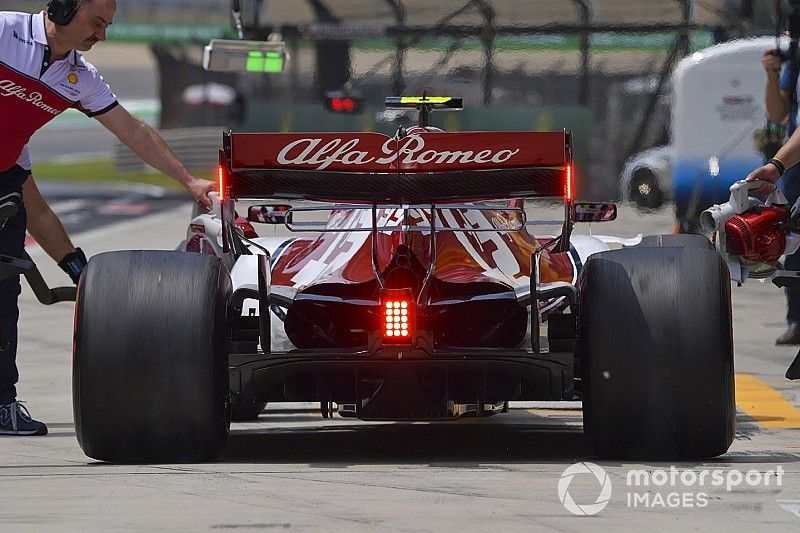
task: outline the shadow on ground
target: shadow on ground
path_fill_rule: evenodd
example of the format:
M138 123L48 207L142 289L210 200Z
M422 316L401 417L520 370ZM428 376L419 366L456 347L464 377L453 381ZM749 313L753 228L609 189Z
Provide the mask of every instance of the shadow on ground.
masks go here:
M369 464L423 464L466 467L483 463L571 463L589 460L605 465L641 464L640 461L601 461L595 457L580 425L575 425L575 416L538 416L529 412L495 416L483 419L465 419L453 422L411 423L365 423L337 418L320 423L318 415L297 413L293 416L288 413L279 413L278 418L295 422L312 422L301 426L273 426L274 416L262 415L258 422L232 428L229 441L219 461L231 463L297 463L335 467ZM647 461L647 464L682 464L686 467L708 464L728 465L739 463L794 463L800 460L794 453L753 453L742 450L715 458L697 462ZM740 414L737 441L746 443L761 430L757 425Z
M340 419L335 419L320 425L297 427L259 427L260 424L250 424L244 428L232 428L229 440L221 458L223 462L311 463L318 466L326 464L345 466L353 464L385 463L457 463L462 467L467 463L493 462L498 463L559 462L588 457L591 452L580 427L569 426L547 418L527 414L525 424L500 415L484 419L467 419L454 422L408 423L363 423ZM261 416L261 421L271 420L271 415Z

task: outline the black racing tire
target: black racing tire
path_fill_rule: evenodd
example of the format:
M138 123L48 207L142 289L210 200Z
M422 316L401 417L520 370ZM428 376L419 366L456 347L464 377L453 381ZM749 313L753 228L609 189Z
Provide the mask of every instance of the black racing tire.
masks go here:
M633 172L629 188L629 199L640 209L646 211L651 211L660 209L665 202L665 195L660 187L658 179L654 173L649 169L645 168L641 168Z
M677 215L678 229L681 234L701 234L703 231L700 221L700 213L688 214L684 213L683 215Z
M80 445L88 456L102 461L128 463L197 462L211 460L219 455L227 439L230 421L228 404L227 311L231 295L230 275L220 259L211 255L169 251L124 251L99 254L92 258L83 273L76 304L73 368L73 404L76 434Z
M237 404L231 405L231 420L235 422L240 422L255 421L264 410L268 402L255 402L257 403Z
M730 284L728 269L716 251L699 247L637 247L595 253L586 262L579 278L581 312L577 355L582 363L584 427L595 453L602 458L664 460L709 458L725 453L734 439L735 413Z
M651 235L643 237L639 246L648 247L666 247L675 246L687 248L705 248L713 250L714 246L706 236L697 234L666 234L664 235Z

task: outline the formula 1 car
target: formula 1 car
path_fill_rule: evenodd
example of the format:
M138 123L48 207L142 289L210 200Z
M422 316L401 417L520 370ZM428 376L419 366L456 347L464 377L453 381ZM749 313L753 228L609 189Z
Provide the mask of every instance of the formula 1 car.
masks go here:
M73 388L76 432L84 453L100 460L126 462L198 461L216 458L225 445L232 409L242 417L258 415L265 402L317 401L329 417L335 403L342 414L366 420L433 420L496 413L515 400L583 400L585 429L598 456L625 458L695 458L722 455L733 441L735 418L729 273L707 238L697 235L652 236L634 241L573 235L574 222L613 220L615 205L576 202L570 132L443 132L428 125L431 110L461 108L461 99L425 97L387 98L388 108L417 108L420 124L389 137L374 133L224 133L218 173L219 195L211 212L196 215L179 250L110 252L92 257L80 282L75 321ZM564 216L559 221L528 220L523 201L550 199ZM282 223L291 230L315 233L260 238L251 223ZM561 229L556 236L533 236L527 228L550 222ZM240 218L235 207L266 200L290 200L296 205L256 203Z

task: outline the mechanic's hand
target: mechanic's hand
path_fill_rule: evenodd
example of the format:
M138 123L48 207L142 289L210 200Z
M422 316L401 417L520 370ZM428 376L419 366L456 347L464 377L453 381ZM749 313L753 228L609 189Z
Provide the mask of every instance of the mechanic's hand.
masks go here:
M761 62L765 70L769 73L778 73L780 72L783 61L778 51L774 49L766 51L762 56Z
M775 188L775 184L781 176L776 166L772 164L766 164L750 173L745 180L750 181L760 180L767 183L763 184L757 189L750 191L756 194L765 195L772 193Z
M214 182L190 176L189 180L185 186L195 200L207 209L211 209L212 205L210 198L208 197L208 193L216 191L216 186Z
M83 270L87 264L87 259L81 248L77 248L74 252L69 253L63 257L61 261L58 262L58 266L67 273L74 283L77 285Z

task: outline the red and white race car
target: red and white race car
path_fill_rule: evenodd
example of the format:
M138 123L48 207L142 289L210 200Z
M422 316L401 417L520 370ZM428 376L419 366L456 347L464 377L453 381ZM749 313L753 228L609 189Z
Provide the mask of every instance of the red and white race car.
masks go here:
M231 409L238 418L256 417L266 402L318 401L327 417L337 405L341 414L368 420L427 420L496 413L515 400L583 400L585 427L597 454L608 457L693 458L724 454L733 440L735 419L729 277L725 264L705 237L685 235L652 236L632 242L572 234L574 222L612 220L617 214L613 204L575 203L570 132L442 132L427 126L430 110L461 106L457 98L387 98L387 106L419 108L421 124L390 137L375 133L225 133L219 168L219 195L211 212L196 215L179 250L114 252L93 256L80 283L75 325L74 402L77 436L87 456L110 461L206 460L219 455L227 438ZM549 199L563 217L557 221L529 220L524 199ZM286 236L259 237L252 223L280 223L294 231ZM555 223L558 235L535 236L527 228Z

